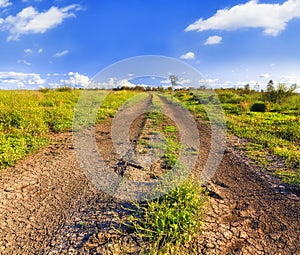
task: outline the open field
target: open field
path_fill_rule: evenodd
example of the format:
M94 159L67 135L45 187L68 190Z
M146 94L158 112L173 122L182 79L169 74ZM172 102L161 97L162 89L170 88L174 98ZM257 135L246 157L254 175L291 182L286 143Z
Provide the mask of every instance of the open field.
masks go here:
M299 163L299 95L290 96L289 103L270 104L267 112L255 112L250 110L252 104L263 99L262 94L253 92L246 94L241 91L216 91L225 112L229 135L222 161L215 175L204 187L199 184L199 177L209 156L212 138L208 119L202 104L208 100L217 102L216 96L208 91L181 91L161 93L151 92L143 93L128 90L114 91L106 97L97 113L96 124L92 126L99 152L105 163L105 168L110 169L122 180L155 182L167 174L175 166L182 149L194 155L194 148L181 144L181 137L178 129L182 115L175 100L170 100L170 94L185 104L195 116L201 141L198 158L188 178L180 184L176 183L177 188L161 197L140 203L125 202L95 187L83 172L76 159L71 132L75 105L82 91L63 89L59 91L2 91L0 95L1 133L0 216L5 222L0 228L0 254L270 254L275 251L279 254L296 254L300 251L299 242ZM124 156L118 154L112 140L112 128L114 119L120 106L135 95L140 95L125 104L121 111L128 117L141 109L149 109L148 113L139 115L130 126L129 139L133 150ZM135 161L141 158L151 158L158 157L156 162L144 166ZM89 144L83 142L82 146L88 158ZM168 116L162 113L163 108L170 112ZM97 91L98 95L106 95L106 91ZM220 151L213 151L213 157L219 155ZM277 174L281 179L275 178L272 174ZM188 132L188 127L181 135Z
M269 109L265 112L259 112L251 111L251 107L255 102L264 102L264 94L257 92L250 92L246 93L242 90L234 90L220 90L216 91L216 95L212 95L211 93L198 91L194 93L178 92L174 95L179 99L193 112L200 118L207 119L204 108L199 102L199 97L205 105L205 100L209 100L213 101L217 94L226 116L227 127L229 132L241 138L245 139L245 143L240 145L241 149L246 151L248 156L253 159L266 169L281 177L283 181L292 184L299 185L300 179L300 95L293 95L278 103L265 102Z
M0 170L12 165L18 160L35 150L49 143L48 135L53 132L68 132L72 130L72 126L75 106L82 91L61 88L55 91L48 90L34 91L0 91ZM104 120L107 116L112 117L119 107L127 99L138 92L115 92L107 97L97 115L97 121Z

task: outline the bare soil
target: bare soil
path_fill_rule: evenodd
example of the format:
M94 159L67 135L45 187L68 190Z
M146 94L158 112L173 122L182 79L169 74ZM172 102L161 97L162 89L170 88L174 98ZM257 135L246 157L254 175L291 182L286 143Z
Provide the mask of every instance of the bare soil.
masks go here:
M95 188L82 172L76 158L72 140L72 132L52 135L52 142L50 146L25 158L12 167L0 172L0 254L122 254L120 248L120 242L129 244L131 251L124 254L137 254L141 243L130 233L126 236L121 236L114 230L118 223L118 219L126 214L124 207L131 207L130 203L119 201ZM300 254L300 199L298 190L283 184L279 180L247 158L239 148L242 141L235 137L230 137L227 142L225 154L216 174L212 180L206 184L209 194L209 205L205 214L203 230L193 241L191 247L200 254ZM109 166L115 167L121 159L115 150L111 138L111 119L94 127L99 151ZM201 139L200 154L197 164L193 172L196 176L200 175L208 155L211 141L209 125L198 121L199 134ZM130 136L133 143L143 133L144 119L141 115L131 127ZM140 107L148 107L151 102L146 100Z

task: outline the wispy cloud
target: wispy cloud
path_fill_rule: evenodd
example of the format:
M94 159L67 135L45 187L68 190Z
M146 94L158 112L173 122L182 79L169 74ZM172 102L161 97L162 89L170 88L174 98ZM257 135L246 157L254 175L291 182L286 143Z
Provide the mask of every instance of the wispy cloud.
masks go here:
M243 28L262 28L265 34L273 36L277 36L280 32L284 30L289 22L296 18L300 18L300 1L296 0L288 0L282 4L269 4L265 3L261 4L256 0L252 0L246 3L234 6L232 8L219 10L211 17L205 20L201 18L188 26L184 31L197 31L199 32L209 30L222 30L231 31Z
M221 43L223 38L219 36L211 36L209 37L208 37L204 44L205 45L212 45L219 44Z
M18 60L17 63L19 64L23 64L29 66L33 65L29 62L25 60Z
M5 8L11 5L13 4L9 1L7 0L0 0L0 8Z
M58 52L53 55L53 57L57 57L56 58L64 56L68 54L70 52L67 50L63 50L65 51Z
M33 52L33 50L28 48L29 49L25 49L24 52L26 55L32 54Z
M190 60L195 59L195 55L194 52L188 52L180 56L180 58L186 60Z
M21 11L15 16L10 15L1 21L0 22L0 29L5 31L9 31L8 41L13 40L18 40L21 35L30 34L41 34L60 25L66 18L75 18L75 12L82 10L81 6L77 4L73 4L68 6L60 8L53 6L48 10L44 12L39 12L31 6L25 8Z

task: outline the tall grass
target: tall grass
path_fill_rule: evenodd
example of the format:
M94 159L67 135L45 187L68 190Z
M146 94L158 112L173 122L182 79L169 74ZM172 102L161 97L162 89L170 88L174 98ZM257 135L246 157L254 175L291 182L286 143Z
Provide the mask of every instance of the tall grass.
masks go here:
M75 106L82 91L69 89L62 89L58 90L24 91L0 91L0 169L11 166L17 161L29 153L39 148L48 144L49 140L49 134L52 132L62 132L71 131L72 127ZM138 92L132 91L120 91L110 93L105 100L99 110L96 121L100 121L108 117L112 117L120 106L129 98Z

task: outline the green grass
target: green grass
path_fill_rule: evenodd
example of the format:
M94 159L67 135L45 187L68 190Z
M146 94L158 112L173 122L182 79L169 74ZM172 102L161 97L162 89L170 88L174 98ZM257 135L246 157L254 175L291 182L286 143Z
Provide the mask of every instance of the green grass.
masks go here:
M49 143L49 134L52 132L67 132L72 130L73 119L74 115L74 109L77 102L82 91L78 90L73 90L69 88L63 88L58 90L49 90L45 89L40 91L0 91L0 169L6 168L13 165L19 160L30 153ZM138 93L134 91L119 91L108 94L98 112L96 121L98 122L114 115L118 109L127 99L132 97Z
M126 220L125 224L131 228L136 236L145 242L147 247L143 247L140 254L192 254L192 252L189 248L189 243L192 239L194 235L199 234L202 224L203 210L208 197L198 181L190 179L183 181L183 182L171 192L157 199L152 200L148 200L140 204L135 204L136 208Z
M216 91L226 115L226 121L228 130L239 137L248 139L250 142L245 149L249 157L256 160L262 167L272 171L268 166L266 155L270 153L283 159L285 163L285 169L275 170L274 174L278 175L285 182L292 184L299 185L300 181L300 111L300 98L299 94L290 96L280 103L275 103L265 102L267 112L254 112L250 111L251 107L256 102L264 101L264 94L260 92L250 92L246 93L242 90L219 90ZM195 116L205 121L209 120L208 119L203 105L207 100L211 100L209 94L203 94L201 104L195 94L190 92L176 92L175 97L182 101Z

